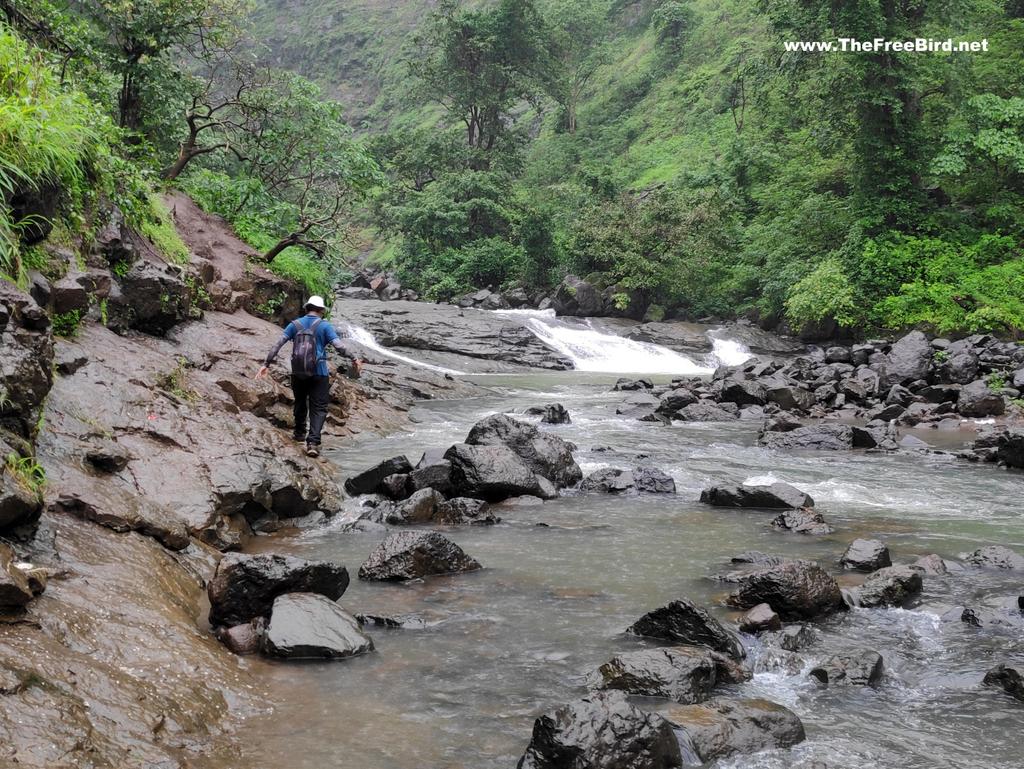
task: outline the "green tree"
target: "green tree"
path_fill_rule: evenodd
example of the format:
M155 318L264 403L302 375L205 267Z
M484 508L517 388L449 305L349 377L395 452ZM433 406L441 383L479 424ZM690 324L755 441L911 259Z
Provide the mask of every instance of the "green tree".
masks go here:
M510 111L518 102L537 97L546 72L542 20L531 0L500 0L492 6L468 9L453 0L442 0L415 38L409 63L425 94L446 107L451 115L465 124L467 145L478 149L492 150L512 122Z
M566 129L570 134L576 132L578 107L584 91L597 68L608 59L608 52L605 44L610 30L609 14L610 8L607 0L556 0L548 5L545 12L554 72L549 78L551 95L565 109Z

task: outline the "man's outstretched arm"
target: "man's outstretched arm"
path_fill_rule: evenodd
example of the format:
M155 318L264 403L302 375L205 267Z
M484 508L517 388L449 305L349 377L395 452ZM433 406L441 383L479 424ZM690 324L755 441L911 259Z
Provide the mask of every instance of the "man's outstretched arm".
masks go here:
M294 338L296 331L293 323L289 323L285 329L281 337L268 354L265 359L263 364L256 374L256 378L259 379L263 377L267 374L269 367L285 344Z

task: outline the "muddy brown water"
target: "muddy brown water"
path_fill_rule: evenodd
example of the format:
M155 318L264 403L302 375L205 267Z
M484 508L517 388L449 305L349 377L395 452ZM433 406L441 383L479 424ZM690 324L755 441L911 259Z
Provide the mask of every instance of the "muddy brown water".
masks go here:
M471 400L421 403L414 411L415 429L383 438L368 435L326 453L341 479L385 457L405 452L414 463L423 449L460 441L477 418L559 400L573 415L572 425L544 427L579 444L577 458L586 472L607 465L629 467L638 451L675 477L678 495L641 497L567 496L541 505L506 507L499 526L456 528L445 532L486 567L478 573L400 585L361 584L353 574L383 534L342 532L342 517L317 530L258 539L259 549L343 562L354 577L340 603L353 612L413 614L423 619L423 629L371 630L377 652L339 663L278 664L252 659L277 707L243 722L237 731L242 752L196 762L203 769L245 766L285 769L509 769L524 751L536 715L586 692L586 675L615 653L645 645L621 632L641 614L681 595L709 604L722 620L733 616L719 605L726 586L705 577L728 566L728 557L748 549L818 560L832 568L848 542L859 535L885 539L898 563L932 551L948 558L991 542L1024 549L1020 500L1024 476L935 455L781 454L757 447L755 423L657 425L626 421L613 414L623 394L610 392L611 377L567 373L479 377L492 394ZM821 688L805 674L758 673L750 683L726 688L725 694L766 697L789 706L803 718L809 739L795 749L734 758L714 764L729 769L808 767L819 760L832 769L861 767L1021 769L1020 735L1024 733L1024 704L979 685L984 672L996 662L1024 662L1023 638L938 619L948 607L965 604L993 607L1022 592L1020 576L976 571L926 579L921 604L908 610L857 610L816 626L818 640L806 653L807 665L844 649L872 647L885 657L886 677L880 688ZM785 479L811 494L837 533L815 538L775 532L768 513L717 510L696 502L702 486L756 479ZM952 448L971 438L971 433L914 433L934 444ZM623 453L593 452L597 446L611 446Z

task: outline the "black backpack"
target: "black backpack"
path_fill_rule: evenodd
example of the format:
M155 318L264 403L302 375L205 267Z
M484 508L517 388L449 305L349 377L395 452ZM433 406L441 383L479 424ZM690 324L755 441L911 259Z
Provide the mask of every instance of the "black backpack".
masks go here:
M294 322L298 329L293 341L291 364L292 373L297 375L310 376L316 376L319 361L319 357L317 353L316 330L322 319L318 318L306 329L298 320Z

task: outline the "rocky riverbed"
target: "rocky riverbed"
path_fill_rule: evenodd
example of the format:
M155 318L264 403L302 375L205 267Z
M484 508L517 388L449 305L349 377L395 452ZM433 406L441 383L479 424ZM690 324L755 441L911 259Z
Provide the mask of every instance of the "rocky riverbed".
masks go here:
M811 348L743 325L710 327L640 318L566 320L474 301L463 307L349 298L335 307L335 320L369 363L361 381L336 380L324 459L308 460L288 438L290 404L284 368L258 383L250 375L298 298L294 288L251 264L251 254L217 221L179 195L169 201L194 256L188 266L169 265L115 216L90 253L58 279L35 275L28 292L4 284L0 298L3 470L0 492L0 595L6 603L0 625L0 756L13 767L310 767L675 767L1018 766L1022 669L1024 534L1016 504L1020 484L1022 348L987 336L948 342L913 333L896 340ZM71 338L54 338L50 318L76 307L86 319Z

